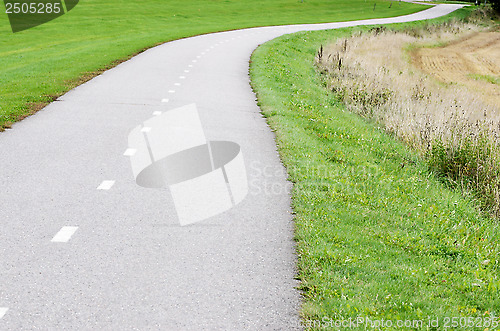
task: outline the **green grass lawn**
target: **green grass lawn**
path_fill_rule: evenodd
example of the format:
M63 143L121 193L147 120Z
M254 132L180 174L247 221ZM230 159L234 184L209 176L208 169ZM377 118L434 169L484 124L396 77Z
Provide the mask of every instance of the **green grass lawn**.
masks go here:
M389 8L389 2L377 0L376 10L372 11L374 0L266 0L195 0L177 1L159 0L139 1L105 0L83 0L69 13L51 22L16 34L12 34L5 9L0 16L0 130L25 116L86 79L144 49L160 43L184 37L217 31L257 26L340 21L403 15L426 8L419 5L398 3Z
M488 317L500 313L499 222L482 215L474 201L469 201L447 188L430 172L423 159L372 123L347 111L325 87L314 67L314 58L320 46L365 27L339 30L299 33L278 38L258 48L252 58L251 71L252 83L258 96L259 105L276 135L280 153L294 186L292 197L296 226L296 237L299 260L299 276L305 300L303 310L305 321L340 320L365 316L373 320L388 319L394 320L441 318L440 330L444 325L443 317L464 316ZM468 10L463 10L454 16L464 16Z

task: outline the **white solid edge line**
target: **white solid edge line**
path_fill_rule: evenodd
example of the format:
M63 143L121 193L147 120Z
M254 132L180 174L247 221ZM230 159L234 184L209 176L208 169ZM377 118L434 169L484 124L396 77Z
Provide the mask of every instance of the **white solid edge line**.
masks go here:
M65 226L61 228L61 230L52 238L51 242L58 242L65 243L69 241L73 235L78 229L78 227L74 226Z
M115 181L113 180L104 180L97 188L97 190L107 190L111 189L111 188L115 183Z
M132 148L130 148L126 150L123 155L126 156L134 156L136 154L137 150Z

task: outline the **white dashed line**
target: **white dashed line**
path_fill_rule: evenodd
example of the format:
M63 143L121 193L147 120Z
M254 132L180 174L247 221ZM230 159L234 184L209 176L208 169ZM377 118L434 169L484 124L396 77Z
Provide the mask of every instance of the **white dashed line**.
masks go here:
M202 57L200 55L196 57L199 59Z
M169 90L168 93L175 93L175 90Z
M151 127L144 127L140 130L142 131L140 132L147 133L151 131Z
M180 86L182 84L178 83L174 83L174 86Z
M126 150L123 155L126 156L134 156L136 154L137 150L132 148L130 148ZM161 115L161 112L160 113Z
M179 76L179 79L185 79L187 77L183 76Z
M78 227L72 226L65 226L61 228L61 230L52 238L51 242L64 242L62 243L68 242L76 231L77 231Z
M191 64L189 65L187 66L191 68L194 66Z
M193 63L196 63L198 61L196 60L192 60Z
M158 116L162 115L162 112L160 111L154 111L153 114L153 116Z
M97 188L97 190L107 190L111 189L115 182L114 180L104 180Z
M163 103L168 103L169 101L170 100L165 98L160 101Z
M10 309L5 307L0 307L0 319L4 317L4 316L7 312Z
M189 70L184 70L185 73L189 73Z

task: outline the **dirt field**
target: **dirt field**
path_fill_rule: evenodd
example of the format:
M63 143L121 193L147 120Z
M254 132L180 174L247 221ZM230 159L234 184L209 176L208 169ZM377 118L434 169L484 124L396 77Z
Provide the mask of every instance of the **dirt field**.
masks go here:
M436 77L440 81L446 83L457 83L465 85L475 91L479 91L485 102L497 107L500 106L500 31L494 32L479 32L443 47L435 48L419 48L413 52L412 57L415 65L425 72Z

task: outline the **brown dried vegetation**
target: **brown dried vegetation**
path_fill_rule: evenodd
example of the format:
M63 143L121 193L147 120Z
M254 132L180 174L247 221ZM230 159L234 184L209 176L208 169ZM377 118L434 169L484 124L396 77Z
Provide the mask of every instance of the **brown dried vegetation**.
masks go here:
M415 148L426 157L431 168L447 182L462 189L464 193L478 199L483 207L498 217L500 212L500 104L497 100L499 87L496 83L499 75L499 32L485 32L485 26L454 21L438 25L426 25L401 31L391 31L382 27L373 29L368 33L359 33L347 39L343 39L318 51L317 65L326 78L328 87L344 102L349 110L376 121L383 125L385 129ZM484 76L489 79L477 79Z

